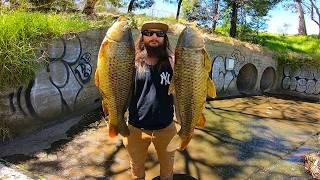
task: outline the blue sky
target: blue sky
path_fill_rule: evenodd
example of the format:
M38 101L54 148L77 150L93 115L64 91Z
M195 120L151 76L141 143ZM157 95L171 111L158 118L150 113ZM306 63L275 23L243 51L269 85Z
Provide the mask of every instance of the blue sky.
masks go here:
M297 34L298 30L298 15L294 13L293 13L289 10L284 9L282 4L278 4L274 9L269 12L270 17L268 22L267 23L268 26L267 31L269 32L276 33ZM149 9L147 10L139 10L139 13L146 13L147 15L158 16L175 16L176 12L177 5L176 4L172 4L164 3L163 0L155 0L156 3ZM311 21L310 17L306 15L305 17L306 19L307 33L310 34L318 34L318 30L317 26L315 22ZM287 24L287 27L283 25ZM174 1L176 0L172 0L170 1Z
M288 34L297 34L298 32L298 15L295 13L293 13L289 10L285 10L282 5L283 4L279 4L271 11L270 11L269 15L271 16L269 21L268 22L268 27L267 31L269 32L278 33L282 33L284 32ZM317 24L311 20L310 16L306 15L305 14L306 25L308 34L318 34L318 31ZM288 24L288 28L285 28L284 24Z

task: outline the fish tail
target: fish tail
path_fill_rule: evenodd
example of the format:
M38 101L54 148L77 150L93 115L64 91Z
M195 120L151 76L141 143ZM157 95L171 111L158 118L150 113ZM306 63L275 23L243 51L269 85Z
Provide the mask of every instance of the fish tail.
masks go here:
M182 151L186 148L190 141L191 141L192 135L189 136L181 138L181 145L179 149L181 151Z
M169 152L175 151L175 150L179 149L181 140L181 138L177 133L171 140L168 145L166 150Z
M118 128L115 126L109 123L109 137L113 138L117 136L118 134Z
M216 89L213 82L210 78L208 78L207 83L207 93L209 97L214 98L217 96L216 91Z
M204 128L205 127L206 119L202 113L197 123L197 126L201 128Z

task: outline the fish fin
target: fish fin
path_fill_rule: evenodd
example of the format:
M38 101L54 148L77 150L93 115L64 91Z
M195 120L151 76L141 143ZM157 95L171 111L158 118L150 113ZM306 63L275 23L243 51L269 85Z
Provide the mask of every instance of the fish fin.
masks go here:
M207 95L212 98L215 98L217 96L216 93L216 89L212 80L208 78L207 83Z
M198 120L197 125L198 127L203 128L205 127L206 119L202 113L200 117Z
M102 100L102 104L103 112L106 114L104 115L108 115L108 109L107 104L105 99Z
M109 123L109 137L113 138L117 136L118 134L118 128L115 126Z
M179 149L177 150L181 151L185 150L185 149L191 140L192 136L191 134L190 136L183 138L181 138L181 144Z
M98 68L95 73L95 83L96 87L99 87L99 79Z
M176 150L179 149L180 144L181 140L180 136L177 134L171 139L171 140L168 145L166 150L168 151L166 152L171 152Z
M175 89L174 91L175 87L174 84L174 80L172 79L171 83L170 83L168 91L168 95L170 95L173 94L171 95L175 94Z
M104 58L106 58L106 53L108 48L109 42L107 38L105 36L105 38L102 43L99 50L98 56L98 60L97 69L99 68L99 64L102 63Z
M204 50L204 65L207 72L210 72L211 70L211 61L209 56L206 50L204 48L203 52Z

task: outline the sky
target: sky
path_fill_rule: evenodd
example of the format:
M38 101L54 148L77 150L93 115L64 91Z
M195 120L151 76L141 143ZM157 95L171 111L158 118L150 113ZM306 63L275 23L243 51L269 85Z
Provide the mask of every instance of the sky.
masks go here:
M268 24L268 28L267 31L269 32L276 33L297 34L298 32L298 16L297 14L290 11L291 10L286 10L284 9L282 4L278 4L274 9L269 12L270 18L270 19L267 24ZM318 28L316 23L311 20L310 16L306 15L305 16L307 31L308 34L318 34ZM284 24L288 24L288 28L285 28Z
M289 10L284 9L282 4L278 4L274 9L269 12L269 21L267 22L268 28L265 30L272 33L298 34L298 14L294 13ZM175 16L176 12L177 6L176 4L172 4L164 3L163 0L155 0L155 3L150 9L146 10L140 10L136 13L146 13L147 15L156 16ZM306 15L305 15L307 31L308 34L318 34L318 28L316 23L312 21L310 17ZM176 1L174 0L170 0L174 2ZM283 25L287 24L287 26Z

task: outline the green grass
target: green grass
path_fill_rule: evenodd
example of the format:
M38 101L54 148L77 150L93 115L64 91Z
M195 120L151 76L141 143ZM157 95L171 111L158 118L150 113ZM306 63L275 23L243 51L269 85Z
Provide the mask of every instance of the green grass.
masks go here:
M265 47L270 49L275 52L280 62L287 64L297 65L301 65L305 64L309 65L318 64L320 63L320 40L314 35L303 36L293 35L280 35L267 33L263 33L258 36L262 40L258 42Z
M78 32L93 28L110 25L112 22L111 18L104 18L99 21L89 21L80 14L64 14L32 12L15 11L11 12L0 10L0 85L0 89L7 87L13 87L19 84L23 84L33 78L38 68L45 61L36 56L36 47L40 47L42 42L44 42L48 39L59 36L68 32Z
M45 60L40 58L35 54L38 47L41 47L41 44L52 38L57 37L69 32L78 32L100 27L108 27L115 21L114 17L106 15L100 15L96 21L89 20L81 14L54 13L52 12L48 13L34 12L16 11L10 12L0 9L0 85L0 89L4 89L6 87L13 87L27 82L33 78L38 69ZM150 20L160 20L170 24L176 23L175 18L174 17L166 18L156 18L143 15L135 15L134 18L132 16L128 15L133 26L138 27L145 21Z
M262 33L259 37L264 39L262 45L263 45L268 48L277 52L291 51L294 52L298 53L307 54L311 56L320 56L320 39L313 35L306 36L290 35L284 35L286 36L281 35Z
M295 66L308 65L320 64L320 39L315 35L302 36L296 35L286 35L266 33L261 33L260 32L258 36L253 32L245 34L239 36L239 40L246 41L254 44L258 44L274 52L275 55L279 62L285 64L290 64ZM218 26L216 30L217 33L223 36L229 36L229 27Z

